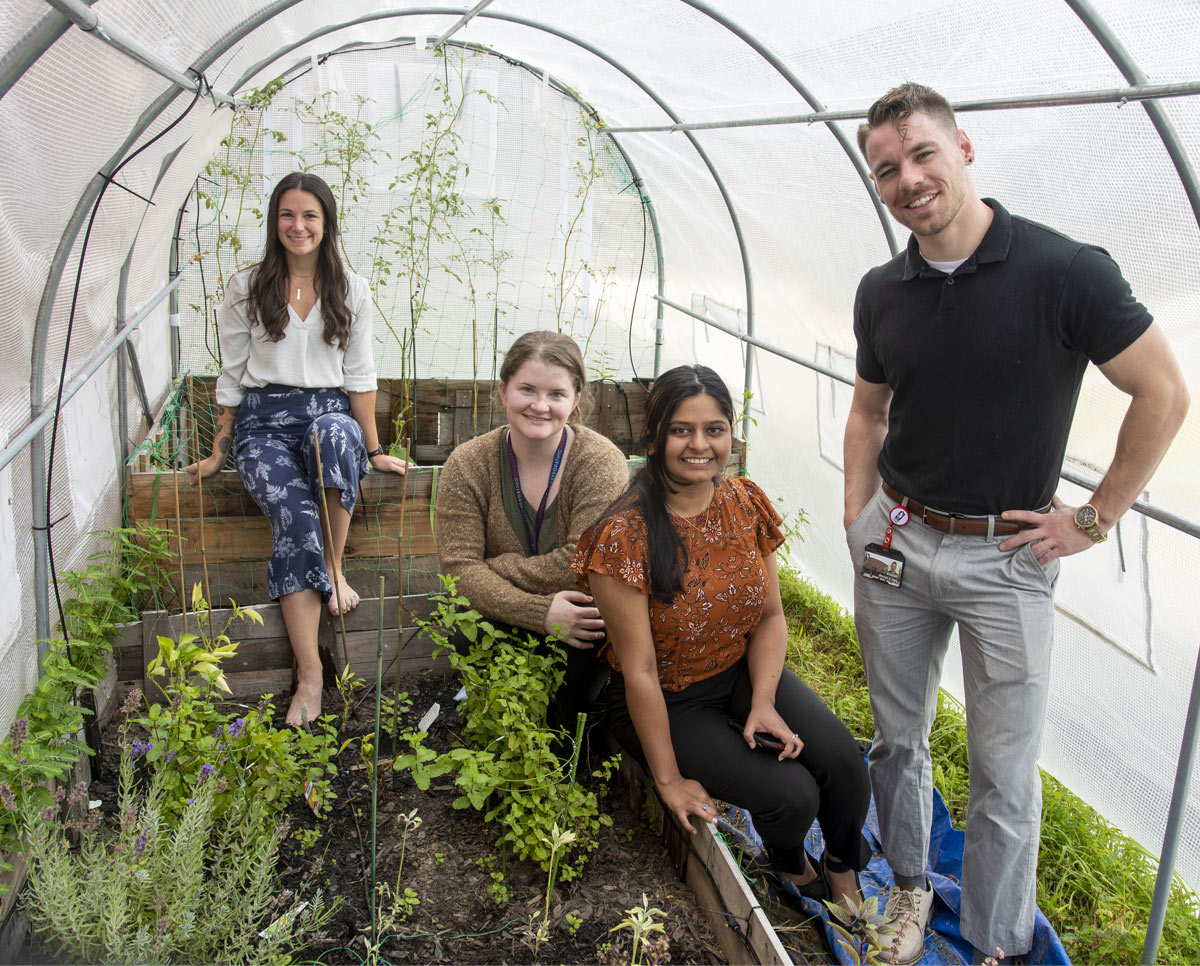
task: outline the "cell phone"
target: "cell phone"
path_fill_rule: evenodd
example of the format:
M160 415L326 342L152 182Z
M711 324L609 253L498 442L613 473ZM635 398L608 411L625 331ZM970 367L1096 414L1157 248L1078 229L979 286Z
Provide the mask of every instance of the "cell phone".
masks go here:
M784 750L785 744L772 734L758 730L752 735L757 749L761 749L778 752ZM740 734L744 732L745 724L729 718L729 726Z

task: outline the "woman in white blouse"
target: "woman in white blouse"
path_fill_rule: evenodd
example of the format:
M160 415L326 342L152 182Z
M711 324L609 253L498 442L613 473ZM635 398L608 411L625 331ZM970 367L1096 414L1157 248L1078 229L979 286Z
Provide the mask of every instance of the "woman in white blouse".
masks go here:
M278 183L271 195L266 223L267 237L262 261L230 278L219 320L222 369L216 387L216 426L211 456L185 467L191 486L221 470L232 447L241 480L272 524L273 550L268 569L268 589L279 603L298 666L298 683L285 720L292 726L316 719L321 709L322 674L317 645L321 606L327 603L331 613L353 609L360 599L343 575L341 559L360 481L372 468L404 474L407 463L387 454L379 442L374 417L376 378L372 352L372 300L367 281L344 268L338 253L337 205L327 183L311 173L292 172ZM327 507L331 546L324 540L321 516L322 503ZM323 478L317 472L317 445Z

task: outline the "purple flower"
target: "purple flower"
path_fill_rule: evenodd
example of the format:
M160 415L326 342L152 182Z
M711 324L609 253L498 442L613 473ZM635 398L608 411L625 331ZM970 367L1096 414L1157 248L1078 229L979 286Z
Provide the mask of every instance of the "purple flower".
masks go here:
M28 734L28 717L24 716L15 719L10 729L9 736L12 746L13 753L16 755L20 754L23 742Z
M236 738L240 736L243 731L245 726L244 719L239 717L229 726L228 733L231 738Z
M169 749L164 757L164 763L169 763L173 761L175 757L176 753L174 749Z
M0 781L0 800L7 811L16 811L16 806L15 797L7 781Z
M219 739L223 735L224 731L224 724L218 724L214 732L214 739Z
M214 766L210 763L205 763L201 769L199 778L197 784L203 784L215 771Z
M188 797L190 798L187 798L187 804L189 805L193 804L194 799L192 797Z
M148 841L148 832L144 830L138 833L135 843L135 853L138 855L142 855L147 847Z
M143 742L135 741L132 748L132 754L135 759L149 753L149 752L153 747L153 742Z

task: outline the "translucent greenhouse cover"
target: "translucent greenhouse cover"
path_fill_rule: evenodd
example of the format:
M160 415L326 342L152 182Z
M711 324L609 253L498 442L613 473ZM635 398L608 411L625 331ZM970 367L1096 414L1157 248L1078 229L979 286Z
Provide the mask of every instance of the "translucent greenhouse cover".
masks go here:
M475 91L464 103L461 175L455 175L482 232L434 246L441 287L428 293L416 374L489 377L492 356L483 361L466 334L477 315L494 322L491 349L520 329L561 325L589 344L589 366L619 380L653 375L658 291L671 303L849 376L854 371L850 313L858 278L890 255L888 235L848 151L859 121L604 134L603 128L861 111L902 79L931 84L956 103L1111 90L1130 86L1082 14L1104 24L1147 85L1186 84L1200 78L1200 4L1139 0L1012 0L1006 3L845 0L836 4L726 0L495 0L459 24L468 6L403 7L361 1L105 0L75 3L182 73L197 64L206 95L195 97L34 0L0 0L0 265L7 285L3 314L8 357L0 368L0 444L16 439L30 421L31 406L50 409L63 371L67 379L168 284L172 245L180 245L183 371L213 370L206 309L217 290L211 260L224 222L190 194L218 194L212 161L230 155L231 111L206 93L244 96L288 71L289 82L258 116L280 139L245 162L254 179L244 201L297 164L314 163L311 147L329 133L331 111L370 124L379 154L364 173L366 201L347 222L348 251L370 273L375 194L407 190L390 184L443 95ZM1165 821L1197 651L1195 575L1200 573L1200 541L1166 524L1130 513L1115 539L1063 564L1044 767L1156 854ZM1194 94L1155 101L1179 140L1173 160L1142 104L1113 102L960 112L977 151L976 184L1013 211L1106 248L1162 325L1200 398L1200 233L1176 161L1187 170L1200 153L1200 99ZM852 597L842 520L841 442L849 387L761 349L750 370L749 469L796 527L786 553L792 566L847 605ZM56 569L81 565L97 546L90 532L119 520L122 423L128 448L147 433L135 392L119 413L117 365L108 360L60 413L50 483L49 521ZM0 718L6 724L36 679L35 516L38 475L28 446L0 472ZM1110 460L1126 399L1092 369L1079 400L1067 468L1095 480ZM744 383L747 350L742 343L672 307L664 308L661 367L694 360L715 366L733 387ZM1152 481L1145 502L1190 521L1200 520L1200 418L1197 406ZM162 403L172 377L167 300L158 300L131 339L152 408ZM404 326L409 296L401 276L379 285L378 356L382 376L403 371L403 355L383 316ZM1200 776L1184 824L1180 873L1200 886ZM74 280L99 173L154 140L122 168L96 212L77 293ZM240 222L244 251L224 266L251 262L261 241L253 219ZM473 301L460 278L467 265L498 283ZM585 203L577 203L580 171L595 166L598 186ZM451 27L457 60L429 49ZM951 658L943 685L961 695L961 669ZM488 201L502 199L503 219L486 230ZM1080 503L1088 491L1064 481L1062 499Z

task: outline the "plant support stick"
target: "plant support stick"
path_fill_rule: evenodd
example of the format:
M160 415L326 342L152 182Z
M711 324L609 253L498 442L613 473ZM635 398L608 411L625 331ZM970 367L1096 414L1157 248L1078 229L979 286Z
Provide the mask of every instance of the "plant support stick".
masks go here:
M314 447L320 484L319 489L321 501L321 517L324 539L332 554L333 543L331 526L329 521L328 506L325 490L322 461L320 454L318 430L314 427L313 432ZM348 649L345 626L344 613L340 596L339 583L340 574L330 574L335 600L337 607L341 635L342 655L342 668L344 672L349 666ZM339 560L339 570L341 565Z

